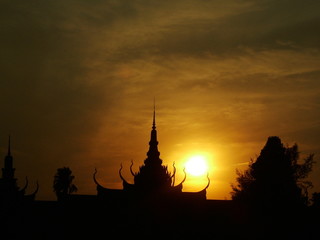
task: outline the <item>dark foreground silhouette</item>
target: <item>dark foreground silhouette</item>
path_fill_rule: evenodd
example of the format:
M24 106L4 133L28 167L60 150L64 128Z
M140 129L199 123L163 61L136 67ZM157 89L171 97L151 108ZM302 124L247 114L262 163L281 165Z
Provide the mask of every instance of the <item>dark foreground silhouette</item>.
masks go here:
M10 143L0 183L0 239L8 240L25 239L67 239L145 239L292 239L314 240L320 238L320 213L319 194L314 194L314 199L318 199L316 204L309 206L306 202L306 194L298 184L299 179L304 180L311 167L312 158L306 161L306 165L298 165L297 160L297 148L285 149L279 138L271 137L256 162L251 164L249 170L238 176L239 185L233 187L233 200L207 200L206 195L206 190L210 183L209 177L207 186L197 192L182 192L184 180L177 185L174 184L175 168L173 174L168 171L167 166L163 166L158 149L158 145L154 111L152 128L147 157L137 173L130 170L134 179L134 183L127 182L121 174L122 166L119 171L119 175L123 183L123 189L111 189L100 185L96 177L97 170L93 175L93 180L97 186L97 195L85 195L73 194L77 189L73 182L72 171L68 168L59 168L54 178L53 188L57 196L57 201L36 201L34 197L38 189L31 196L26 196L23 189L18 188L14 176L13 159L10 152Z
M112 205L103 203L96 199L64 201L36 201L23 205L6 208L7 212L1 214L1 239L102 239L115 238L120 239L124 238L151 239L159 238L170 239L182 239L186 238L207 239L319 239L320 211L311 207L290 212L279 210L275 212L262 210L253 212L248 208L238 204L231 200L208 200L196 202L187 202L181 203L154 201L150 198L140 202L122 203Z

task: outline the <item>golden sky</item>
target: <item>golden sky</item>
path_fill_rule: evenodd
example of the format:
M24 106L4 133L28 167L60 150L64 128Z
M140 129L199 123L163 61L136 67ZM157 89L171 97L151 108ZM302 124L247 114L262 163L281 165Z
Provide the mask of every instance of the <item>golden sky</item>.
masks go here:
M156 115L160 156L171 171L174 160L177 168L177 182L183 178L182 168L187 157L193 154L204 154L208 156L211 168L209 172L211 183L206 196L211 199L230 199L231 183L235 183L236 169L245 169L249 161L257 157L269 136L279 136L286 145L298 144L302 158L308 154L315 153L315 160L319 161L320 143L320 2L309 0L242 0L177 0L173 1L137 0L59 0L49 1L1 0L0 17L1 74L0 85L0 151L5 158L9 133L12 140L12 151L19 185L23 187L25 175L29 180L28 191L33 192L37 179L41 185L36 199L56 199L52 189L53 177L57 168L66 166L72 169L79 194L96 194L96 189L92 177L94 167L98 169L97 179L106 187L121 188L121 180L118 175L120 164L124 165L123 174L132 183L129 167L132 159L135 172L146 158L152 123L153 99L156 99ZM206 180L187 178L183 190L201 190L206 184ZM316 164L310 177L316 187L310 191L320 191L320 165Z

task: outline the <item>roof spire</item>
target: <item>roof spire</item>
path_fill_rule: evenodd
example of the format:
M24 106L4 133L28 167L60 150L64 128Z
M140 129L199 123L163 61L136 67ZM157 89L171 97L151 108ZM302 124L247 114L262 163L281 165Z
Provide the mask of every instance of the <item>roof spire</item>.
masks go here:
M10 136L9 134L8 143L8 156L11 156L11 143Z
M153 122L152 129L155 130L156 129L155 120L155 97L154 100L154 107L153 118Z
M13 157L11 155L11 145L10 136L9 134L8 145L8 151L7 155L4 160L4 168L2 168L2 174L3 178L8 179L14 179L14 174L15 168L13 168Z
M145 161L146 164L151 163L160 163L161 166L162 161L159 157L160 153L158 150L157 131L156 132L155 115L155 98L154 100L154 106L153 117L153 121L151 133L149 144L149 150L147 153L147 158Z

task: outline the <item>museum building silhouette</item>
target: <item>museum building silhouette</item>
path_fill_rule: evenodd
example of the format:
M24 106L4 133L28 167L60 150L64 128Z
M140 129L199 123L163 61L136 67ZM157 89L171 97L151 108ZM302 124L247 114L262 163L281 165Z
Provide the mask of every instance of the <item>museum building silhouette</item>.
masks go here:
M111 189L101 185L96 178L97 170L94 172L93 179L97 186L97 196L99 200L114 201L140 201L143 197L152 198L164 201L166 200L171 201L198 200L206 200L206 190L210 184L210 180L207 175L208 182L206 186L201 190L197 192L183 192L183 184L186 179L186 173L184 169L184 178L179 184L175 185L175 179L176 169L173 162L173 171L172 175L168 170L168 167L163 165L158 148L158 143L155 116L155 108L154 110L152 127L149 144L149 149L147 153L147 157L144 161L143 165L139 167L139 171L135 172L132 170L133 162L131 162L130 171L134 179L134 183L130 183L122 176L122 164L119 170L119 175L122 181L123 189Z
M39 188L38 182L37 185L36 189L33 193L29 194L26 194L26 190L28 186L28 179L26 176L26 183L24 187L20 188L17 183L17 179L15 177L15 169L13 165L13 157L11 153L11 146L10 135L9 137L8 146L8 150L7 154L4 159L4 166L2 169L2 178L0 178L0 198L1 206L5 207L8 205L10 205L18 203L22 203L28 201L34 201Z
M109 188L100 184L97 178L97 168L93 174L93 180L96 185L97 194L95 195L67 194L69 195L59 197L58 200L73 202L96 200L100 203L117 204L128 204L138 202L150 202L152 198L152 202L175 203L189 201L206 201L206 191L210 184L210 179L207 174L207 185L201 190L194 192L183 192L183 183L185 182L187 175L183 168L184 178L179 184L175 185L175 180L176 168L173 162L173 173L169 172L168 167L162 164L163 162L160 157L160 153L158 149L158 145L156 125L156 114L154 108L152 127L149 144L149 149L147 153L147 157L144 161L144 165L140 166L138 172L134 172L132 168L133 164L131 160L130 172L133 177L133 183L128 182L123 176L122 171L122 164L120 165L119 176L121 178L123 187L122 189L117 189Z

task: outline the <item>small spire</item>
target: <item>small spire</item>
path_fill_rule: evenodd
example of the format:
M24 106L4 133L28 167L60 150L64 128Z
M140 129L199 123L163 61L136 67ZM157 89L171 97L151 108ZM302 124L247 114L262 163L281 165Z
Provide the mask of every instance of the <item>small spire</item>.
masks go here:
M8 156L11 156L11 143L10 136L9 134L8 143Z
M152 129L155 130L156 129L155 120L155 97L154 100L154 106L153 119L153 124Z
M157 132L156 128L155 117L155 101L154 99L154 104L153 119L153 123L150 137L149 146L149 150L147 153L148 158L145 161L146 165L147 164L150 162L162 163L162 161L159 157L160 153L158 150Z

